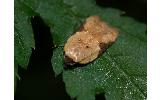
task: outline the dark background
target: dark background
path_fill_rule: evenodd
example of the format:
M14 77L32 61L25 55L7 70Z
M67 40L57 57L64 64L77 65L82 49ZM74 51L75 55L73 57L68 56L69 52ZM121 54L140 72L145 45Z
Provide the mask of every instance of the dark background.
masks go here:
M31 21L34 34L35 41L36 47L35 49L32 49L32 53L29 64L27 68L29 69L25 70L20 67L19 66L18 72L21 78L21 81L17 80L17 86L15 94L15 100L71 100L69 95L67 94L65 89L65 85L62 79L62 74L61 74L55 78L55 74L52 68L51 62L51 58L53 54L53 49L55 49L52 40L50 30L50 28L44 24L43 20L38 16L31 16ZM147 24L147 1L145 0L96 0L96 4L99 6L104 7L110 7L119 9L126 12L123 16L128 16L132 17L138 21L142 22ZM101 94L97 95L96 96L96 100L104 100L104 93ZM77 98L72 98L75 99Z
M114 8L119 9L125 12L124 16L128 16L132 17L138 21L145 23L147 23L147 0L96 0L96 2L99 6L104 7L110 7Z

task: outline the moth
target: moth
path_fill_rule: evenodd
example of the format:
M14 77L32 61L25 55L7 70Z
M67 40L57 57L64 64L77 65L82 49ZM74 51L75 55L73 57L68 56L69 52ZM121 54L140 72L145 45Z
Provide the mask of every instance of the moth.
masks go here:
M108 46L115 42L117 38L119 33L117 29L112 27L108 25L102 20L101 20L99 16L91 16L89 17L88 17L78 31L73 34L67 41L64 47L64 61L65 65L70 66L72 66L76 64L87 64L93 61L97 58L106 50Z

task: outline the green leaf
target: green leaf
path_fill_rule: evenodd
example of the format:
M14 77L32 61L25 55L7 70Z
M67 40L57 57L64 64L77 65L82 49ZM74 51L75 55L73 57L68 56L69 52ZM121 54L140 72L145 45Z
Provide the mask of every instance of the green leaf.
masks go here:
M51 29L52 36L53 38L53 42L59 46L58 48L54 49L53 53L52 62L54 72L58 75L63 72L63 80L65 83L67 93L73 98L77 98L77 100L95 100L95 95L99 93L104 93L106 100L142 100L147 98L147 61L147 46L146 25L135 20L129 17L122 17L122 11L116 9L110 8L102 8L96 5L95 0L40 0L19 0L17 5L19 10L18 15L17 22L20 28L16 28L16 33L19 33L18 38L23 36L31 38L32 34L31 27L30 23L27 21L29 17L35 14L40 15ZM63 46L66 42L69 37L75 32L86 18L91 15L97 15L101 17L105 21L111 25L118 28L120 30L120 34L117 41L109 48L106 51L106 52L93 62L83 67L79 67L71 70L63 70ZM19 65L25 65L28 61L24 58L29 58L29 55L31 52L29 48L34 47L32 40L28 41L29 38L22 38L25 50L24 48L23 50L20 44L17 46L18 50L16 54L21 54L17 57ZM23 15L23 19L20 12L24 12ZM20 58L23 56L27 56L28 57ZM16 39L20 41L22 39ZM15 43L18 44L19 42Z
M21 1L15 0L15 8L14 6L15 11L14 16L15 14L14 19L14 49L15 59L18 64L19 65L24 68L26 68L28 64L29 60L32 50L33 49L30 49L35 47L34 40L33 32L31 26L30 20L31 16L35 15L35 13L28 7L20 2Z
M20 66L25 69L27 69L27 68L29 61L31 55L32 49L33 48L35 47L33 33L31 26L30 19L31 15L32 16L36 14L28 7L19 1L17 0L15 0L14 3L15 3L14 10L15 11L14 14L14 64L15 62L14 67L14 86L16 89L16 83L17 79L21 79L20 78L18 74L18 66Z

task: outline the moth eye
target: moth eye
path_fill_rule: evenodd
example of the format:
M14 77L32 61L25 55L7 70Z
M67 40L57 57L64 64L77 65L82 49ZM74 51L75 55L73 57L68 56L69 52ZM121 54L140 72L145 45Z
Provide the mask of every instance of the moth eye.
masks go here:
M89 48L89 46L86 46L86 48Z
M80 37L78 40L79 44L81 41Z
M113 28L106 24L107 23L103 21L98 17L100 16L91 16L86 19L86 20L76 33L71 36L67 41L67 42L64 47L65 57L67 58L64 58L65 62L65 64L72 66L76 64L85 64L89 63L93 61L107 49L108 45L109 45L116 41L116 40L118 36L118 31L114 28Z

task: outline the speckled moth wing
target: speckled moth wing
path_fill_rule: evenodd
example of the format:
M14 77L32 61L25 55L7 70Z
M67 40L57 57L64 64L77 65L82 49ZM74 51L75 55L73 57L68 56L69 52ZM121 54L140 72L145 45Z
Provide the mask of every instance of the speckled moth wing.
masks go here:
M82 64L86 64L91 62L96 59L99 55L103 53L103 51L105 51L108 46L109 45L116 41L117 37L118 37L118 33L117 29L109 26L97 16L91 16L87 18L84 23L77 32L70 37L67 41L64 47L64 60L66 65L73 65L77 63Z

